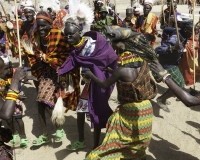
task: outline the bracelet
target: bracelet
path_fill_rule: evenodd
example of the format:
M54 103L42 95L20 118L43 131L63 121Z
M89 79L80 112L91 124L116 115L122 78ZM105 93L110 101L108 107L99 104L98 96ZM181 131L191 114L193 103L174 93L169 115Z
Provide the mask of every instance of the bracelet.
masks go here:
M7 100L11 100L16 101L18 98L18 94L9 89L8 93L7 94L5 99Z
M9 87L9 91L13 92L17 94L21 93L17 90L14 90L10 88Z
M168 73L166 69L165 71L163 68L163 70L159 72L159 75L163 77L164 75Z
M162 80L164 84L165 82L165 81L172 77L171 74L168 73L163 76L163 80Z

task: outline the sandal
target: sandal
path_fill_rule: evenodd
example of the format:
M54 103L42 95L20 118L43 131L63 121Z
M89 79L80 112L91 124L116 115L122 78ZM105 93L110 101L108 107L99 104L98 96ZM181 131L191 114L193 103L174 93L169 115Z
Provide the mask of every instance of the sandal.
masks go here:
M85 142L86 141L80 142L81 141L77 141L72 144L67 146L66 145L66 149L69 150L73 150L74 151L78 149L85 148L86 147Z
M10 142L12 145L16 145L18 142L20 136L18 135L20 134L16 134L12 135L14 137L12 138L14 139L10 140Z
M50 142L50 140L48 136L40 135L37 139L32 142L32 145L35 146L39 146L46 143Z
M56 135L55 142L62 142L64 138L65 132L62 128L61 130L56 130Z
M22 138L20 143L20 147L25 148L28 146L28 139L26 138Z

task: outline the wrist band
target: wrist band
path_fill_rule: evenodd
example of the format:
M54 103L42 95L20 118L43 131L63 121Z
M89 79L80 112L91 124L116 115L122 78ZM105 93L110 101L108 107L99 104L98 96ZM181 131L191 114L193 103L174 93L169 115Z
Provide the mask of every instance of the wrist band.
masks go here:
M159 75L163 77L164 75L168 73L167 70L163 70L159 72Z
M163 79L164 84L166 80L172 77L171 74L168 73L164 75L163 78Z
M7 94L5 99L7 100L11 100L16 101L18 97L18 94L13 91L9 89L8 93Z
M17 94L21 93L17 90L14 90L10 88L9 87L9 91L13 92Z

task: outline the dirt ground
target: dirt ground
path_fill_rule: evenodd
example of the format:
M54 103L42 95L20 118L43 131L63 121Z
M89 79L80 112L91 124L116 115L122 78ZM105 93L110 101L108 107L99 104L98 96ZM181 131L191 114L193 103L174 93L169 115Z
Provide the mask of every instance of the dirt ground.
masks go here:
M182 102L176 100L176 98L170 98L171 105L169 107L171 112L168 113L159 108L154 98L152 101L154 113L153 130L153 134L151 142L147 151L147 160L196 160L200 159L200 132L196 129L200 128L200 106L196 106L191 108L187 108ZM55 131L54 127L50 121L50 118L47 114L47 123L49 134L51 138L51 142L45 146L35 147L31 146L32 141L36 139L41 133L41 128L38 120L37 109L37 105L35 101L36 97L36 90L34 85L26 85L22 87L25 93L28 98L24 102L24 114L23 121L24 119L26 133L29 140L29 146L25 149L21 149L18 144L14 149L14 159L19 160L83 160L88 153L92 150L93 137L92 132L90 128L90 123L87 121L85 124L85 130L86 148L75 152L71 152L65 149L68 144L77 140L78 136L76 122L76 112L69 111L65 116L66 121L63 127L66 133L66 137L62 143L55 143L54 141ZM120 15L124 16L125 8L129 5L129 1L123 1L117 0L117 10L120 14ZM117 105L116 101L117 92L115 88L109 102L113 110ZM167 88L165 84L161 83L162 84L158 84L158 96L165 92ZM188 9L186 5L178 5L178 11L185 13L188 13ZM153 12L159 15L162 6L153 6ZM198 5L195 11L195 21L197 21L199 17L198 13L200 8ZM103 140L105 133L105 129L102 130L101 140ZM200 90L200 84L197 82L195 86L197 90ZM14 64L18 66L16 59L13 59ZM10 5L6 4L8 9L9 10ZM159 40L157 44L159 44Z

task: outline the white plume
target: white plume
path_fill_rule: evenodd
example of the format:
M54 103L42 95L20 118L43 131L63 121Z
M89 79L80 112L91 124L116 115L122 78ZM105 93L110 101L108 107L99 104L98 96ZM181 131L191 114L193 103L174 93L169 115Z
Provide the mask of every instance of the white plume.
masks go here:
M57 101L53 110L51 119L53 124L57 124L55 125L60 126L64 124L65 120L64 111L64 107L62 97L60 96L57 100Z
M47 8L53 8L51 9L57 12L60 10L60 0L39 0L38 7L37 6L37 11L40 11L41 10L41 6L45 12L46 10L47 12Z
M87 4L83 2L80 2L80 0L69 0L69 14L66 15L63 19L63 23L64 25L67 21L67 20L71 19L77 24L82 24L83 26L82 34L83 33L84 33L90 30L90 27L94 19L94 13L92 8Z

